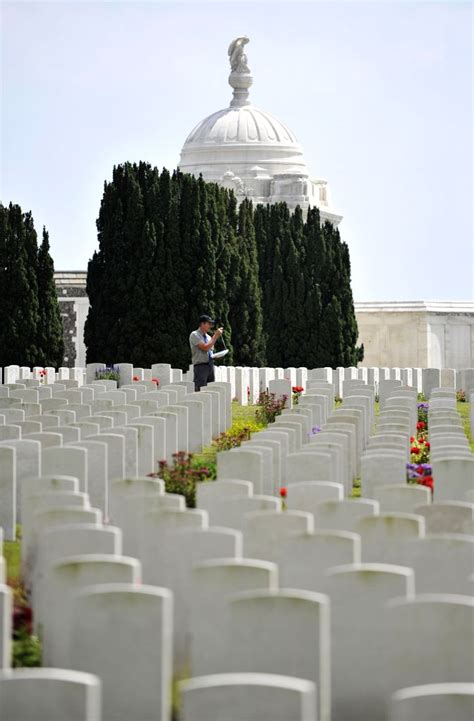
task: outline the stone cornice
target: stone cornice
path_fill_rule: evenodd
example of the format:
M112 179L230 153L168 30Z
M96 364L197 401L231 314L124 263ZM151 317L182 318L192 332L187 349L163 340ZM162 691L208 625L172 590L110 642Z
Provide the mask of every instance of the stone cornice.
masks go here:
M419 312L461 314L474 314L474 301L430 301L418 300L416 301L378 301L356 302L354 304L356 313L382 313Z

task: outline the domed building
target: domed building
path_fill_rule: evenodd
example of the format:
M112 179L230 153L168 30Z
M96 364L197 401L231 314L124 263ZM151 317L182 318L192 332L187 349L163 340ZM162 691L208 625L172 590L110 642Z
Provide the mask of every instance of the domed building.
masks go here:
M229 83L233 89L233 96L228 107L218 111L205 118L191 131L182 148L179 166L181 171L197 176L201 173L205 181L215 182L224 187L233 189L238 199L249 198L255 203L271 204L285 201L292 210L298 205L305 211L309 206L318 206L323 220L327 220L337 226L343 217L331 205L329 189L326 180L312 179L303 156L303 151L295 136L283 122L251 104L249 97L249 89L253 81L244 51L248 38L240 37L232 42L228 52L231 68Z
M292 210L298 205L304 210L310 206L319 208L322 219L338 225L343 218L332 206L328 185L325 180L311 178L300 146L295 136L285 124L268 113L252 105L249 99L249 90L253 81L244 51L248 38L240 37L232 42L228 51L231 68L229 82L234 92L229 106L206 117L191 131L182 149L179 166L181 170L234 190L238 199L249 198L255 203L271 204L285 201ZM363 302L355 303L360 342L365 343L364 367L396 368L400 376L401 368L409 379L412 371L423 367L446 369L440 385L452 385L453 368L472 368L474 361L474 306L472 302L451 301L447 302L403 301L399 302ZM56 271L55 279L64 325L65 356L63 365L84 367L86 355L83 335L89 304L86 289L87 271Z

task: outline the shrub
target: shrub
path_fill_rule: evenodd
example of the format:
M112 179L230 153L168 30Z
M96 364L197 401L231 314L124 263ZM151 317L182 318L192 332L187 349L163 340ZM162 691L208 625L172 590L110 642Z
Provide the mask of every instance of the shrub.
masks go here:
M13 592L12 642L12 666L16 668L21 667L36 667L41 666L41 645L39 640L33 633L33 614L24 585L18 580L12 580L10 578L8 582L11 587Z
M149 477L160 478L165 482L165 491L168 493L176 493L185 496L187 508L195 508L195 503L196 483L207 480L214 480L216 477L216 471L215 464L208 464L208 466L203 466L199 464L195 464L193 460L193 454L182 451L173 454L173 464L170 466L166 460L159 461L159 472L147 474Z
M245 426L238 430L225 432L212 442L217 451L229 450L236 447L240 446L243 441L250 439L252 431L249 426Z
M287 396L285 395L279 398L277 398L275 394L264 391L259 394L257 403L258 407L255 414L258 421L264 424L273 423L277 415L280 415L286 404Z
M223 433L217 438L213 440L213 447L216 451L216 452L228 450L240 446L242 442L250 439L253 433L261 430L264 426L260 423L249 421L235 421L232 425L230 429Z

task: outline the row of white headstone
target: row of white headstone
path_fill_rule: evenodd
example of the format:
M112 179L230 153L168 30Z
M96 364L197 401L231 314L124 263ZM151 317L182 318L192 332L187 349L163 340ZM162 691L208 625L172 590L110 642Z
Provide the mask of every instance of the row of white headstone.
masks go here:
M197 451L230 425L231 384L213 383L199 395L184 381L174 387L136 382L116 390L113 382L94 382L66 390L50 384L51 396L37 397L41 412L27 415L23 406L36 401L15 396L12 386L3 398L21 401L0 406L0 430L17 426L21 434L0 442L1 505L22 514L22 571L32 595L36 628L42 639L45 667L40 670L9 670L11 594L6 585L1 587L2 618L0 696L0 718L105 721L169 719L172 676L193 675L181 687L183 721L227 718L231 721L346 721L353 719L404 721L470 720L473 700L472 589L473 525L472 458L455 409L453 390L433 389L430 413L430 439L433 447L434 503L427 488L407 485L405 467L416 420L416 392L395 379L379 383L381 411L374 429L374 387L354 379L345 379L343 406L333 409L335 387L326 381L308 378L306 392L267 428L239 448L218 454L218 481L197 485L197 510L184 509L184 497L165 493L162 480L142 477L151 451L189 450L191 437ZM291 379L270 379L268 388L291 399ZM361 477L363 498L350 498L354 478ZM283 508L280 488L287 489Z
M301 386L306 389L307 380L323 380L333 385L336 397L344 397L344 381L361 380L370 385L374 385L377 394L379 382L383 380L400 380L403 385L412 387L429 398L433 388L443 387L463 390L469 395L470 391L474 391L474 369L454 369L383 367L348 367L308 369L304 367L296 368L259 368L223 366L217 364L215 368L216 380L231 383L232 397L244 404L257 402L259 392L268 390L269 380L288 379L292 386ZM102 363L92 363L83 368L73 368L61 367L57 371L51 367L44 368L38 367L31 368L12 365L0 370L0 386L3 378L3 384L41 381L45 384L74 381L80 385L92 382L107 366ZM185 374L179 369L173 369L169 364L161 363L153 364L150 369L141 368L125 363L118 363L112 367L119 372L121 385L129 385L135 377L139 381L159 380L160 385L193 380L192 365Z

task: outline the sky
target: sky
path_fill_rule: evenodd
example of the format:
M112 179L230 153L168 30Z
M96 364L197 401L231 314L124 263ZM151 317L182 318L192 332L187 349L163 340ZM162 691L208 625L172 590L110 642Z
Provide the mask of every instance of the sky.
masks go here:
M351 252L353 294L356 301L465 300L473 299L473 7L471 2L365 2L336 0L324 2L180 2L101 0L1 1L1 82L0 201L18 203L25 213L31 209L38 232L46 225L56 270L84 270L97 245L96 222L105 180L110 181L114 164L141 160L170 169L177 167L181 148L189 132L200 120L230 103L227 49L231 39L244 34L251 39L245 50L254 80L250 93L252 103L282 120L299 139L312 177L327 179L335 208L345 216L339 229Z

